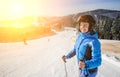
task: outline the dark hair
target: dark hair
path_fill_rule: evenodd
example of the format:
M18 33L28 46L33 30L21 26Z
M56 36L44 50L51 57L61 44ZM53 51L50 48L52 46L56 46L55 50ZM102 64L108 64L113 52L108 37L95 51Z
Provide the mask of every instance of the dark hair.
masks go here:
M96 22L94 18L90 15L82 15L84 16L79 16L77 20L77 21L79 24L80 27L80 23L83 22L88 22L89 24L89 29L88 30L92 35L94 31L93 32L93 28ZM78 30L79 31L80 31L79 27Z

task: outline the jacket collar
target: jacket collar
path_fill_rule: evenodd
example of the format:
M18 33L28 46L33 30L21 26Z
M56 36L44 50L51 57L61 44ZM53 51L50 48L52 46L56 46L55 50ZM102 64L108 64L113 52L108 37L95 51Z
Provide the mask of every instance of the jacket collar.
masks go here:
M84 38L89 37L93 37L98 39L98 34L96 32L92 35L91 36L90 32L84 33L80 32L80 36L82 36Z

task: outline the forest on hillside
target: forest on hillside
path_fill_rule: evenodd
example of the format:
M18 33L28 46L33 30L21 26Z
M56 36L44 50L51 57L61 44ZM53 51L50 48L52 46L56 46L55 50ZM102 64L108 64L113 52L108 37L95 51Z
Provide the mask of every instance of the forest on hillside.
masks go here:
M101 39L107 39L116 40L120 40L120 17L118 16L116 17L114 18L116 19L111 19L108 17L98 17L98 19L95 26L95 30L98 32L100 40Z

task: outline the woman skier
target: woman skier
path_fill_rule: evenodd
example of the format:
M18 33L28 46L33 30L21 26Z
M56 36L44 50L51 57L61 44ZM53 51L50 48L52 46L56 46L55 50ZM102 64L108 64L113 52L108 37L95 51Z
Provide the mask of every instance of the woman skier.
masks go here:
M98 35L96 31L94 30L95 20L91 15L85 15L78 17L79 27L78 29L79 33L75 44L73 48L67 55L63 55L62 58L63 61L66 62L66 59L69 59L76 55L78 64L79 66L80 73L80 77L96 77L98 70L98 66L100 66L102 61L101 56L101 45L98 39Z

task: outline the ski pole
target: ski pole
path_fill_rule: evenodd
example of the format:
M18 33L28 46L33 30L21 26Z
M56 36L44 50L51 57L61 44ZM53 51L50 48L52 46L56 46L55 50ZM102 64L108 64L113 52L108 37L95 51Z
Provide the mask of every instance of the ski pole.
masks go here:
M66 63L64 62L65 73L65 77L67 77L67 74Z

